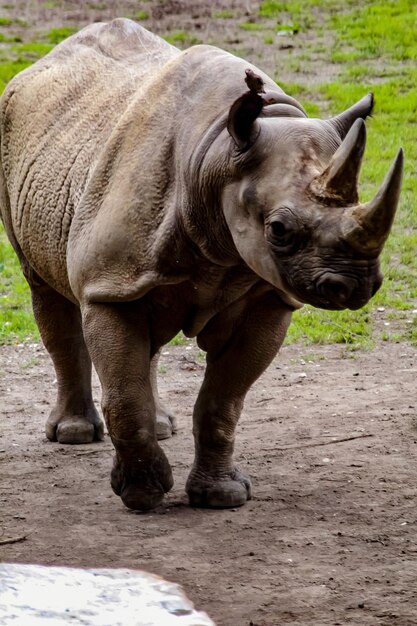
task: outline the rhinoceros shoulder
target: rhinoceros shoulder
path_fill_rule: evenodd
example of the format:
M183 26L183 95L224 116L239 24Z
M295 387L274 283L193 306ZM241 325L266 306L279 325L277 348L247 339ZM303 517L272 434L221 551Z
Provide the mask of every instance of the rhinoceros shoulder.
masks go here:
M179 51L164 40L130 19L124 18L118 18L106 23L96 23L86 27L57 46L53 52L56 56L69 54L81 46L88 47L107 58L124 63L134 65L145 56L150 57L155 60L158 56L162 59L179 54Z
M8 100L9 95L29 87L29 83L37 76L42 75L41 81L50 84L58 77L63 77L68 82L78 82L80 76L95 74L99 84L109 71L112 75L111 84L124 81L128 74L133 80L135 75L142 76L151 69L161 67L181 53L179 50L164 40L128 18L118 18L108 23L94 23L84 28L59 44L47 55L15 77L6 88L3 100Z

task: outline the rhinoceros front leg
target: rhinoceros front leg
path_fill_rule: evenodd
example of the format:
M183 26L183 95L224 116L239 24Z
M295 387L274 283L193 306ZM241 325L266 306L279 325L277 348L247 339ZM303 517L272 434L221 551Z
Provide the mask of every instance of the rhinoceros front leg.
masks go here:
M46 423L45 430L47 438L52 441L69 444L81 444L103 439L104 425L94 405L91 388L91 361L83 338L79 308L45 283L33 272L26 269L25 274L31 288L33 309L43 342L53 361L57 379L57 401Z
M253 302L238 303L223 314L219 314L209 325L198 338L200 346L207 351L207 365L205 377L194 410L195 462L187 482L187 491L191 506L222 508L241 506L251 495L251 482L233 463L235 428L241 412L245 396L250 387L272 361L282 343L291 318L291 309L280 300L274 292L268 292Z
M90 304L82 307L83 328L87 345L102 386L102 409L116 452L111 478L111 486L127 507L136 510L149 510L158 505L173 485L171 470L167 459L156 438L155 405L150 377L151 344L148 330L147 309L139 302L114 304Z
M175 417L171 411L161 402L159 395L157 383L157 375L158 363L160 355L160 351L158 351L151 361L150 368L150 378L154 399L156 414L156 431L158 440L166 439L172 436L177 431L177 422Z

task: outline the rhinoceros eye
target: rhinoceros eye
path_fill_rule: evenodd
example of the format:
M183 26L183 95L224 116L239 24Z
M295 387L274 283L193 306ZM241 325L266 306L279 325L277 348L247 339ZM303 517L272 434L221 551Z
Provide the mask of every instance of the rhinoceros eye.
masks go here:
M285 238L288 233L287 229L284 223L278 220L271 222L271 228L273 236L277 239L281 239Z
M269 238L272 244L275 248L282 249L282 252L287 253L293 248L296 242L296 234L292 227L280 220L275 220L269 223L270 233Z

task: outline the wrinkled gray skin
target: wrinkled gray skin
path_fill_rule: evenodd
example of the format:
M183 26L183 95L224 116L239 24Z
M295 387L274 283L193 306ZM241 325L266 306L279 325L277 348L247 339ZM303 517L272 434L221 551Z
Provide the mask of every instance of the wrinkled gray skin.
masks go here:
M157 439L171 434L171 415L160 405L156 387L157 351L181 329L207 352L207 369L194 411L195 461L186 485L192 506L235 507L250 498L250 481L233 464L234 431L248 389L274 358L284 338L293 310L305 302L328 309L357 308L365 304L381 284L378 256L389 231L398 197L401 165L399 157L373 205L358 205L356 184L365 138L363 119L371 112L372 98L368 96L333 121L311 119L264 74L246 62L212 46L196 46L182 53L129 20L116 20L109 24L93 24L56 47L49 55L13 79L1 99L1 215L31 289L35 315L44 343L54 362L58 381L58 400L46 425L47 438L65 443L84 443L103 438L103 424L93 405L91 390L91 359L98 373L103 390L102 409L116 452L110 483L128 508L145 510L155 507L172 486L171 470ZM264 83L266 94L245 86L245 72L249 67ZM246 104L263 97L263 109L252 118Z

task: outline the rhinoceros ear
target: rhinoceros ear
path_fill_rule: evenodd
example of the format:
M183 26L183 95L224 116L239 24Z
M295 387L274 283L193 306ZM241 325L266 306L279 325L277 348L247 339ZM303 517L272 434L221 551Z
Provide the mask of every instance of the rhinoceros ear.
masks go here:
M351 107L339 115L327 121L338 133L342 140L344 139L355 121L360 118L364 119L372 113L374 102L373 94L371 92Z
M248 149L254 142L258 133L256 127L256 120L260 114L265 103L260 93L264 92L264 83L261 77L258 76L251 70L247 68L245 81L250 89L234 102L229 112L227 124L227 130L234 140L239 150L244 151Z

